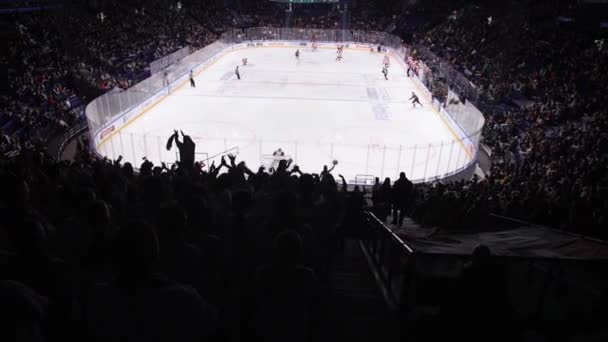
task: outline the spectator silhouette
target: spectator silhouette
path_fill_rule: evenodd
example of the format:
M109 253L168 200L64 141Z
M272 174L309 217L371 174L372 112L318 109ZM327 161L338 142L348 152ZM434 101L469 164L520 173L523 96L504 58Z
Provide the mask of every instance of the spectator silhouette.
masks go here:
M375 185L372 199L373 203L373 207L374 213L380 220L385 221L390 213L391 199L391 183L390 178L387 177L381 185Z
M46 321L48 302L47 298L39 295L34 290L19 282L10 280L2 280L0 284L0 321L2 325L2 329L0 329L0 340L5 341L32 342L42 342L46 341L44 328Z
M97 341L202 341L213 330L215 322L215 310L204 301L193 288L169 280L163 275L154 271L159 258L159 245L157 237L153 229L142 221L131 221L118 234L114 244L114 266L116 270L116 280L110 283L97 286L92 292L86 305L85 318L89 339Z
M479 320L488 319L494 321L499 321L508 317L509 302L507 296L507 280L505 277L505 271L502 265L498 263L492 255L490 249L484 245L479 245L473 250L471 262L464 267L462 278L462 289L460 297L462 301L459 306L462 311L458 317L464 319Z
M394 182L392 194L393 214L393 223L401 226L404 219L407 213L411 200L413 185L411 181L407 178L404 172L401 172L398 180Z
M184 169L191 170L194 165L195 159L195 144L192 139L188 135L184 135L183 131L180 131L183 139L182 143L179 140L179 135L177 130L174 130L174 134L170 137L166 144L167 150L170 150L174 141L178 148L180 156L180 166Z
M204 275L208 273L202 262L202 255L200 249L196 245L188 243L185 238L187 223L187 219L185 211L176 203L171 202L161 206L157 221L157 227L160 244L162 248L160 252L160 269L171 279L191 286L197 289L201 295L206 294L204 283Z
M277 236L274 241L274 257L271 263L260 268L256 274L254 285L255 289L255 297L251 327L252 334L257 340L270 341L315 341L318 327L314 323L319 321L319 286L317 278L311 269L301 266L300 260L302 249L302 241L298 233L291 231L285 231Z

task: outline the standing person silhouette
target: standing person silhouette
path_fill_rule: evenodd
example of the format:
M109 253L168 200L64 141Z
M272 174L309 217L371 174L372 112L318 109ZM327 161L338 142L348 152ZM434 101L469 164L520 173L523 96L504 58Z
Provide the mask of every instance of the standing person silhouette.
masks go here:
M410 203L413 189L413 184L406 176L404 172L401 172L398 180L394 182L393 189L392 199L393 209L393 223L398 225L400 227L404 219Z
M193 167L195 159L195 144L192 139L188 135L184 135L183 131L180 131L183 139L183 143L179 141L179 135L177 130L174 130L174 133L169 139L166 146L167 150L170 150L174 140L178 148L180 155L180 159L179 163L181 167L189 169Z

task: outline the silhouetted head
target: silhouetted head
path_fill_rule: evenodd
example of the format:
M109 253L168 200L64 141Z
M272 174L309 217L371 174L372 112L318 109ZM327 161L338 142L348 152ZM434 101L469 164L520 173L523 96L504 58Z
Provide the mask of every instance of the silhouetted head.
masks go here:
M487 264L488 261L491 256L491 252L489 248L485 245L484 245L479 244L473 251L472 256L472 262L474 266L481 266Z
M128 162L123 165L122 170L123 175L130 178L131 177L133 176L134 172L133 167L131 163Z
M33 218L26 218L20 225L19 229L15 229L14 234L14 239L16 246L21 254L29 256L44 256L47 252L47 234L41 222Z
M400 172L400 174L399 178L401 179L405 179L406 177L406 176L405 172Z
M152 227L143 221L137 220L128 223L120 230L116 237L114 244L114 263L120 275L129 278L136 278L150 273L159 257L159 245L157 237Z
M275 238L274 243L275 253L279 263L287 265L296 265L300 258L302 250L302 241L300 236L297 232L290 230L281 233Z
M2 309L0 311L0 319L4 322L15 322L12 324L4 324L2 333L0 335L4 340L23 341L43 341L43 323L48 307L48 300L35 292L34 290L19 282L10 280L2 280L0 283L0 301Z
M240 189L232 193L232 203L234 211L241 214L245 213L250 206L253 200L250 192L245 189Z
M97 229L92 233L97 237L103 236L107 233L105 230L110 223L110 210L108 206L104 201L100 200L96 200L91 202L87 209L86 214L86 218L88 222L90 227Z
M164 204L160 209L157 220L157 226L161 237L176 236L184 232L186 228L187 219L185 210L178 204L174 202L169 202L171 203Z

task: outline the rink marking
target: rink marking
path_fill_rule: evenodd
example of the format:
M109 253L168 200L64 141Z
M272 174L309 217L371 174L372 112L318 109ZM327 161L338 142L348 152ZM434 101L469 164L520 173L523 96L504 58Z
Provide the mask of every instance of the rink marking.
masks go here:
M339 86L352 87L365 88L366 86L361 84L341 83L330 83L308 82L289 82L288 85L302 85L325 86ZM241 79L238 83L241 84L284 84L284 82L274 81L250 81ZM391 82L391 89L411 89L411 87L403 86L394 86ZM222 79L215 82L220 84L225 83L225 80ZM213 82L204 82L208 84ZM234 77L229 78L233 79Z
M248 95L225 95L203 94L195 94L191 95L170 95L173 97L211 97L216 98L237 99L241 98L246 99L256 99L279 100L296 100L319 101L325 101L332 102L330 101L345 102L359 102L370 103L375 102L366 97L363 99L345 99L333 98L293 97L260 96ZM386 103L395 104L410 104L406 99L402 101L385 101Z

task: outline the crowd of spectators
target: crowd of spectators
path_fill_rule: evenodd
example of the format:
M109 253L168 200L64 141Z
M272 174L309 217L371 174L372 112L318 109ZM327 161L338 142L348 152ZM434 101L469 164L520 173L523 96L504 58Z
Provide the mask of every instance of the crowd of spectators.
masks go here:
M134 165L92 157L84 147L72 162L57 162L44 153L44 141L55 132L65 130L80 120L78 107L83 100L76 82L83 80L99 93L116 87L125 88L134 83L150 61L188 45L199 48L213 41L225 30L241 23L279 26L281 22L271 5L245 14L186 0L167 9L166 2L127 2L115 8L78 9L80 16L18 15L2 18L4 27L11 26L13 36L1 61L8 65L8 92L0 97L0 216L0 266L4 280L0 281L1 321L16 323L0 331L1 340L80 340L179 341L240 339L290 341L318 340L331 261L345 236L356 235L363 219L364 195L358 188L351 192L326 169L316 174L304 174L284 160L272 173L260 168L254 172L231 156L204 172L198 166L186 164L171 169L145 161L135 174ZM608 139L608 114L601 100L606 87L608 62L602 37L559 22L529 24L511 21L512 12L486 11L478 7L455 11L441 24L418 35L419 42L465 74L479 89L488 108L483 142L492 150L493 164L485 178L413 185L402 175L394 184L388 179L373 186L374 213L399 225L406 214L425 225L459 229L483 227L491 212L606 238ZM399 18L354 11L350 19L351 29L382 30L393 24L399 33ZM296 13L293 24L298 27L336 27L337 13L317 16L310 23Z
M271 174L262 168L253 171L230 155L206 172L187 162L171 169L145 161L136 175L132 164L93 158L85 149L71 162L56 162L34 147L0 163L1 196L0 201L0 266L4 280L0 287L2 303L13 303L0 312L19 313L16 325L2 331L3 340L12 341L17 336L47 337L53 340L77 339L95 341L165 341L169 340L194 341L230 338L276 341L313 341L323 315L323 290L327 285L329 268L339 240L355 225L354 218L361 217L364 203L362 192L346 193L344 178L338 184L327 168L317 174L305 174L283 159Z
M470 5L445 13L444 19L432 28L413 33L412 51L416 57L430 65L434 62L417 53L417 47L424 47L467 77L475 86L483 101L486 123L482 142L491 149L493 164L486 178L470 181L415 186L412 203L412 215L425 224L443 224L429 213L447 206L451 214L442 216L447 225L463 226L481 222L479 214L491 212L597 235L597 231L606 221L606 111L600 102L606 83L606 53L602 33L564 21L556 21L553 13L532 21L522 6L510 12L499 6L486 7ZM226 9L210 4L199 6L196 1L185 1L169 5L164 1L142 2L134 1L111 8L78 9L80 16L18 15L3 20L14 27L15 38L9 42L8 56L10 93L2 97L0 153L12 154L25 146L46 138L53 132L64 130L79 120L79 111L74 109L81 103L74 79L83 79L100 93L116 87L125 88L137 81L150 61L188 45L199 47L210 43L228 28L243 25L280 25L278 6L268 3L246 12ZM419 7L409 8L396 15L365 4L349 11L351 29L403 31L401 16L412 18L426 13ZM319 6L309 9L295 8L293 23L296 27L338 27L340 11L315 11ZM438 98L445 99L446 80L437 79L433 90ZM535 16L544 11L535 7Z
M490 148L493 165L485 179L417 186L412 215L425 224L459 228L482 226L488 213L495 213L605 238L607 233L602 228L606 225L607 192L608 112L600 101L607 84L606 61L608 51L601 46L606 34L599 30L556 20L556 16L521 23L521 18L528 18L517 11L503 11L471 6L453 12L444 23L421 35L418 45L428 48L476 85L481 96L477 104L483 108L486 121L482 142ZM446 94L434 94L440 99ZM437 61L426 60L430 65Z
M571 21L578 10L568 3L560 4L540 3L530 7L514 5L510 3L486 5L456 3L448 7L431 2L429 6L421 4L401 9L364 4L350 11L350 29L388 31L403 34L416 64L425 63L430 88L436 98L445 101L453 80L445 79L446 72L438 72L436 66L449 67L473 84L475 96L471 98L482 109L486 119L482 142L491 152L492 166L484 178L477 177L469 181L441 182L417 185L412 192L408 210L414 219L424 224L457 229L483 227L490 213L498 214L600 237L606 238L608 233L602 229L607 220L608 197L607 190L608 112L600 100L608 85L606 34L596 27ZM420 25L411 25L422 20Z
M0 155L15 154L34 139L45 141L53 135L66 130L82 120L82 108L86 101L105 92L115 89L125 89L150 75L148 67L151 62L186 46L197 48L205 46L218 39L220 34L235 25L235 15L217 4L185 0L175 3L168 3L164 1L133 1L97 7L75 5L61 10L65 13L58 13L54 10L7 14L2 15L1 23L6 32L8 44L6 53L2 55L2 62L8 66L8 85L1 96L0 111Z
M333 29L337 29L341 28L341 13L334 4L313 4L311 5L293 6L292 22L291 25L295 28L310 28Z
M17 44L9 44L2 57L4 63L9 66L7 72L7 88L11 89L0 96L0 125L2 136L0 143L0 155L17 150L32 140L43 139L54 131L66 129L78 120L78 113L71 110L80 103L75 91L69 86L68 63L64 55L52 46L58 44L59 38L45 29L49 22L43 18L35 19L30 17L25 17L21 20L12 22L13 26L10 39Z

